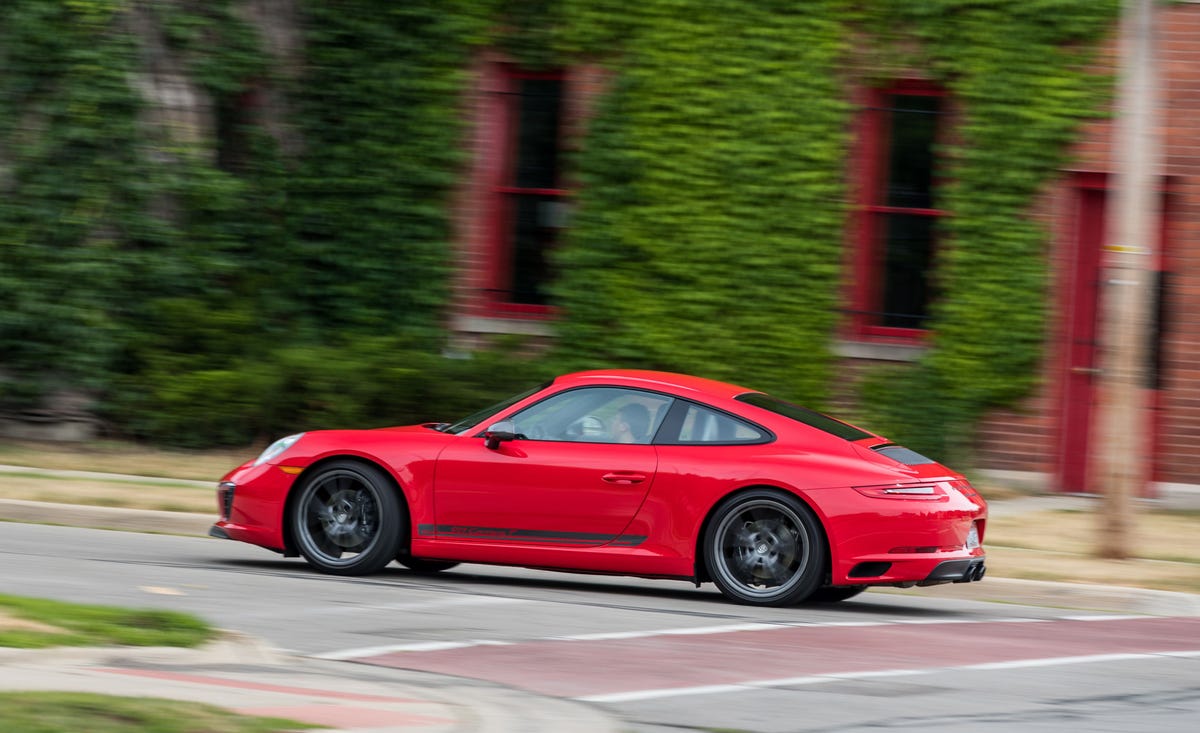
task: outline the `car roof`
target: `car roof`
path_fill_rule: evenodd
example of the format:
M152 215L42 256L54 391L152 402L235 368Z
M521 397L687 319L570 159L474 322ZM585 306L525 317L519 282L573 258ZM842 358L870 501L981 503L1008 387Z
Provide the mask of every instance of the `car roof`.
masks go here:
M711 398L720 398L729 399L739 395L758 391L739 386L706 378L660 371L624 369L598 370L578 372L561 376L555 380L555 385L585 385L600 384L625 386L679 393L691 392Z

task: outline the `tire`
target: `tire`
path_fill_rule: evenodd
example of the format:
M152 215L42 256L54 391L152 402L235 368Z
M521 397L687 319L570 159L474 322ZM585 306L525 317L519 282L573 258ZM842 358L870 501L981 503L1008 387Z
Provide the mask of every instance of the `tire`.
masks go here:
M405 555L397 558L397 561L403 566L416 573L425 574L432 574L451 569L461 563L454 561L443 561L415 558Z
M814 514L797 498L777 490L759 489L732 496L721 503L710 521L703 540L704 558L709 576L726 597L738 603L762 606L788 606L801 602L816 590L822 579L826 551L821 526Z
M839 587L830 587L818 588L804 600L809 603L835 603L847 600L860 594L866 590L867 586L843 586Z
M314 569L328 574L354 576L378 572L394 559L406 534L403 530L408 514L398 497L394 483L378 468L353 461L337 461L325 465L302 480L291 514L291 526L298 551Z

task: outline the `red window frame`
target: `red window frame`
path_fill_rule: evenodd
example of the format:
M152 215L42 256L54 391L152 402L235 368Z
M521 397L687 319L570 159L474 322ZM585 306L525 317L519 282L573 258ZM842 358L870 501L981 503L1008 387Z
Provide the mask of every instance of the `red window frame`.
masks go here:
M854 279L851 308L853 331L856 336L877 340L920 341L927 335L929 329L888 326L882 324L884 291L883 276L887 216L897 214L926 217L935 219L949 215L944 209L922 208L886 205L891 139L891 96L896 95L935 97L943 100L948 96L944 88L925 80L905 79L867 92L859 127L859 176L858 199L855 204L857 231L853 264ZM936 189L938 179L935 170L933 183ZM944 128L938 130L938 138L945 134ZM947 119L944 104L941 119ZM937 244L936 237L932 247L936 254Z
M513 263L515 246L515 221L518 198L522 196L553 197L565 203L573 193L561 185L561 162L557 171L555 187L535 188L516 185L516 169L519 154L520 124L520 86L524 80L555 80L563 82L557 144L561 154L566 121L567 91L567 75L564 70L530 71L513 64L495 64L495 73L490 90L489 118L494 126L496 148L490 156L492 160L488 193L486 276L484 282L485 310L494 316L543 319L553 317L556 309L549 305L515 302L513 298Z

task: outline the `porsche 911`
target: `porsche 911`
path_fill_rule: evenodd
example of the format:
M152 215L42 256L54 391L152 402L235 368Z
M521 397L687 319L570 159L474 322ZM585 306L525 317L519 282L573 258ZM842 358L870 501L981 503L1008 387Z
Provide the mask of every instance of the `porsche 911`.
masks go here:
M220 517L209 533L303 559L316 571L340 575L376 574L393 561L417 573L435 573L467 562L711 583L733 602L769 606L846 600L873 586L922 586L979 581L985 574L986 503L964 476L923 455L847 423L759 391L697 377L649 371L611 370L567 374L455 422L371 429L310 431L284 437L222 479L217 494Z

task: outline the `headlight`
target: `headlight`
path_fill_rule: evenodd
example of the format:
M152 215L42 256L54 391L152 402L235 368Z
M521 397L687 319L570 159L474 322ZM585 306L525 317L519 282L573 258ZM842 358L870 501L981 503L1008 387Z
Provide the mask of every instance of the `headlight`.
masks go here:
M282 438L274 442L264 450L254 462L253 466L258 466L271 460L281 455L296 443L305 433L299 433Z

